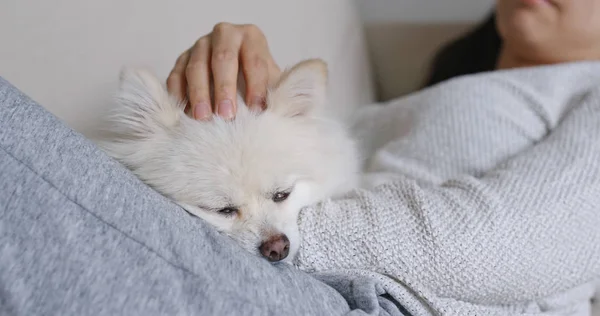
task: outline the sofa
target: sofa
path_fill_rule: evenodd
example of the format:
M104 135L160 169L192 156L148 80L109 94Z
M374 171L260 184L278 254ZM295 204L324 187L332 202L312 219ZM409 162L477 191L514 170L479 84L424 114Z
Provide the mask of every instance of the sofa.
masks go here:
M240 1L191 1L187 0L159 1L125 0L89 1L61 0L53 2L26 0L8 0L0 2L0 35L3 40L0 50L0 74L79 132L86 134L93 133L98 116L110 107L120 68L129 65L150 67L160 78L166 78L177 56L198 38L211 30L214 24L221 21L256 24L265 32L273 55L281 67L288 67L305 58L318 57L328 61L330 76L330 98L333 104L349 108L398 96L418 88L423 79L433 52L443 43L479 19L488 9L492 1L455 0L441 4L435 0L406 0L401 2L390 0L365 1L353 0L327 0L278 1L270 0ZM448 19L447 12L454 12Z

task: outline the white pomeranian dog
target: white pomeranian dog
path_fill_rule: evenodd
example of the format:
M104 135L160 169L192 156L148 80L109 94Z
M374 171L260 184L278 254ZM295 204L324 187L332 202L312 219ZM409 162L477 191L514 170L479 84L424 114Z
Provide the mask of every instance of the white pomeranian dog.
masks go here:
M246 250L274 262L279 261L290 262L299 248L300 239L297 220L301 208L330 197L344 194L358 185L360 161L356 144L341 121L333 117L327 107L327 66L322 60L314 59L301 62L283 73L279 81L268 92L266 110L259 113L251 112L240 99L236 118L228 122L215 116L211 121L196 121L184 114L184 103L170 96L159 80L151 73L144 70L126 69L122 71L115 112L108 120L111 137L99 143L104 150L127 167L144 182L180 205L189 212L203 219L238 242Z

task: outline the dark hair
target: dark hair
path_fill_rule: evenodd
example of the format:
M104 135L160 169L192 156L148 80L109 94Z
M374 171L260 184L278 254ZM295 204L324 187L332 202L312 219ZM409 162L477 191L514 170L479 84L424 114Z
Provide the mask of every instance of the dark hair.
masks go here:
M501 47L501 39L496 28L496 21L495 12L492 12L484 21L471 31L444 46L438 51L433 60L430 70L430 74L425 84L425 88L445 80L458 76L494 70L499 54Z

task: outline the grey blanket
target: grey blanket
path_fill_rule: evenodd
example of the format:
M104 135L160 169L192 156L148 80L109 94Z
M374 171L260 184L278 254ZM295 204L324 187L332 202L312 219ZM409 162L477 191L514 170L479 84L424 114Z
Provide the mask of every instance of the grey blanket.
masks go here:
M375 180L383 183L372 192L356 191L339 201L329 201L305 210L300 218L304 244L296 263L303 270L320 272L319 276L353 298L362 291L363 299L374 301L375 294L392 296L415 315L589 315L589 300L594 291L592 282L600 277L600 63L576 63L535 68L511 70L462 77L383 106L366 107L360 114L356 128L365 148L373 154L367 165ZM371 283L370 293L362 286L349 291L349 275L359 284Z

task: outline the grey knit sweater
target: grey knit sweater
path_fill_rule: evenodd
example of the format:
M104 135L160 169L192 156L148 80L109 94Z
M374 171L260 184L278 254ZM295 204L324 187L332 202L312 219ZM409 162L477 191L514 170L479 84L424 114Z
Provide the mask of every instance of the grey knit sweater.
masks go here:
M342 286L336 275L353 276L363 284L371 282L374 296L390 295L414 315L589 315L589 300L594 290L593 284L600 276L600 63L584 62L495 72L458 78L382 106L374 105L362 109L356 127L365 149L372 156L367 165L377 181L381 175L392 175L395 179L371 191L357 190L341 200L329 201L305 209L301 214L302 247L295 264L301 269L311 271L344 293L348 293L348 284Z

